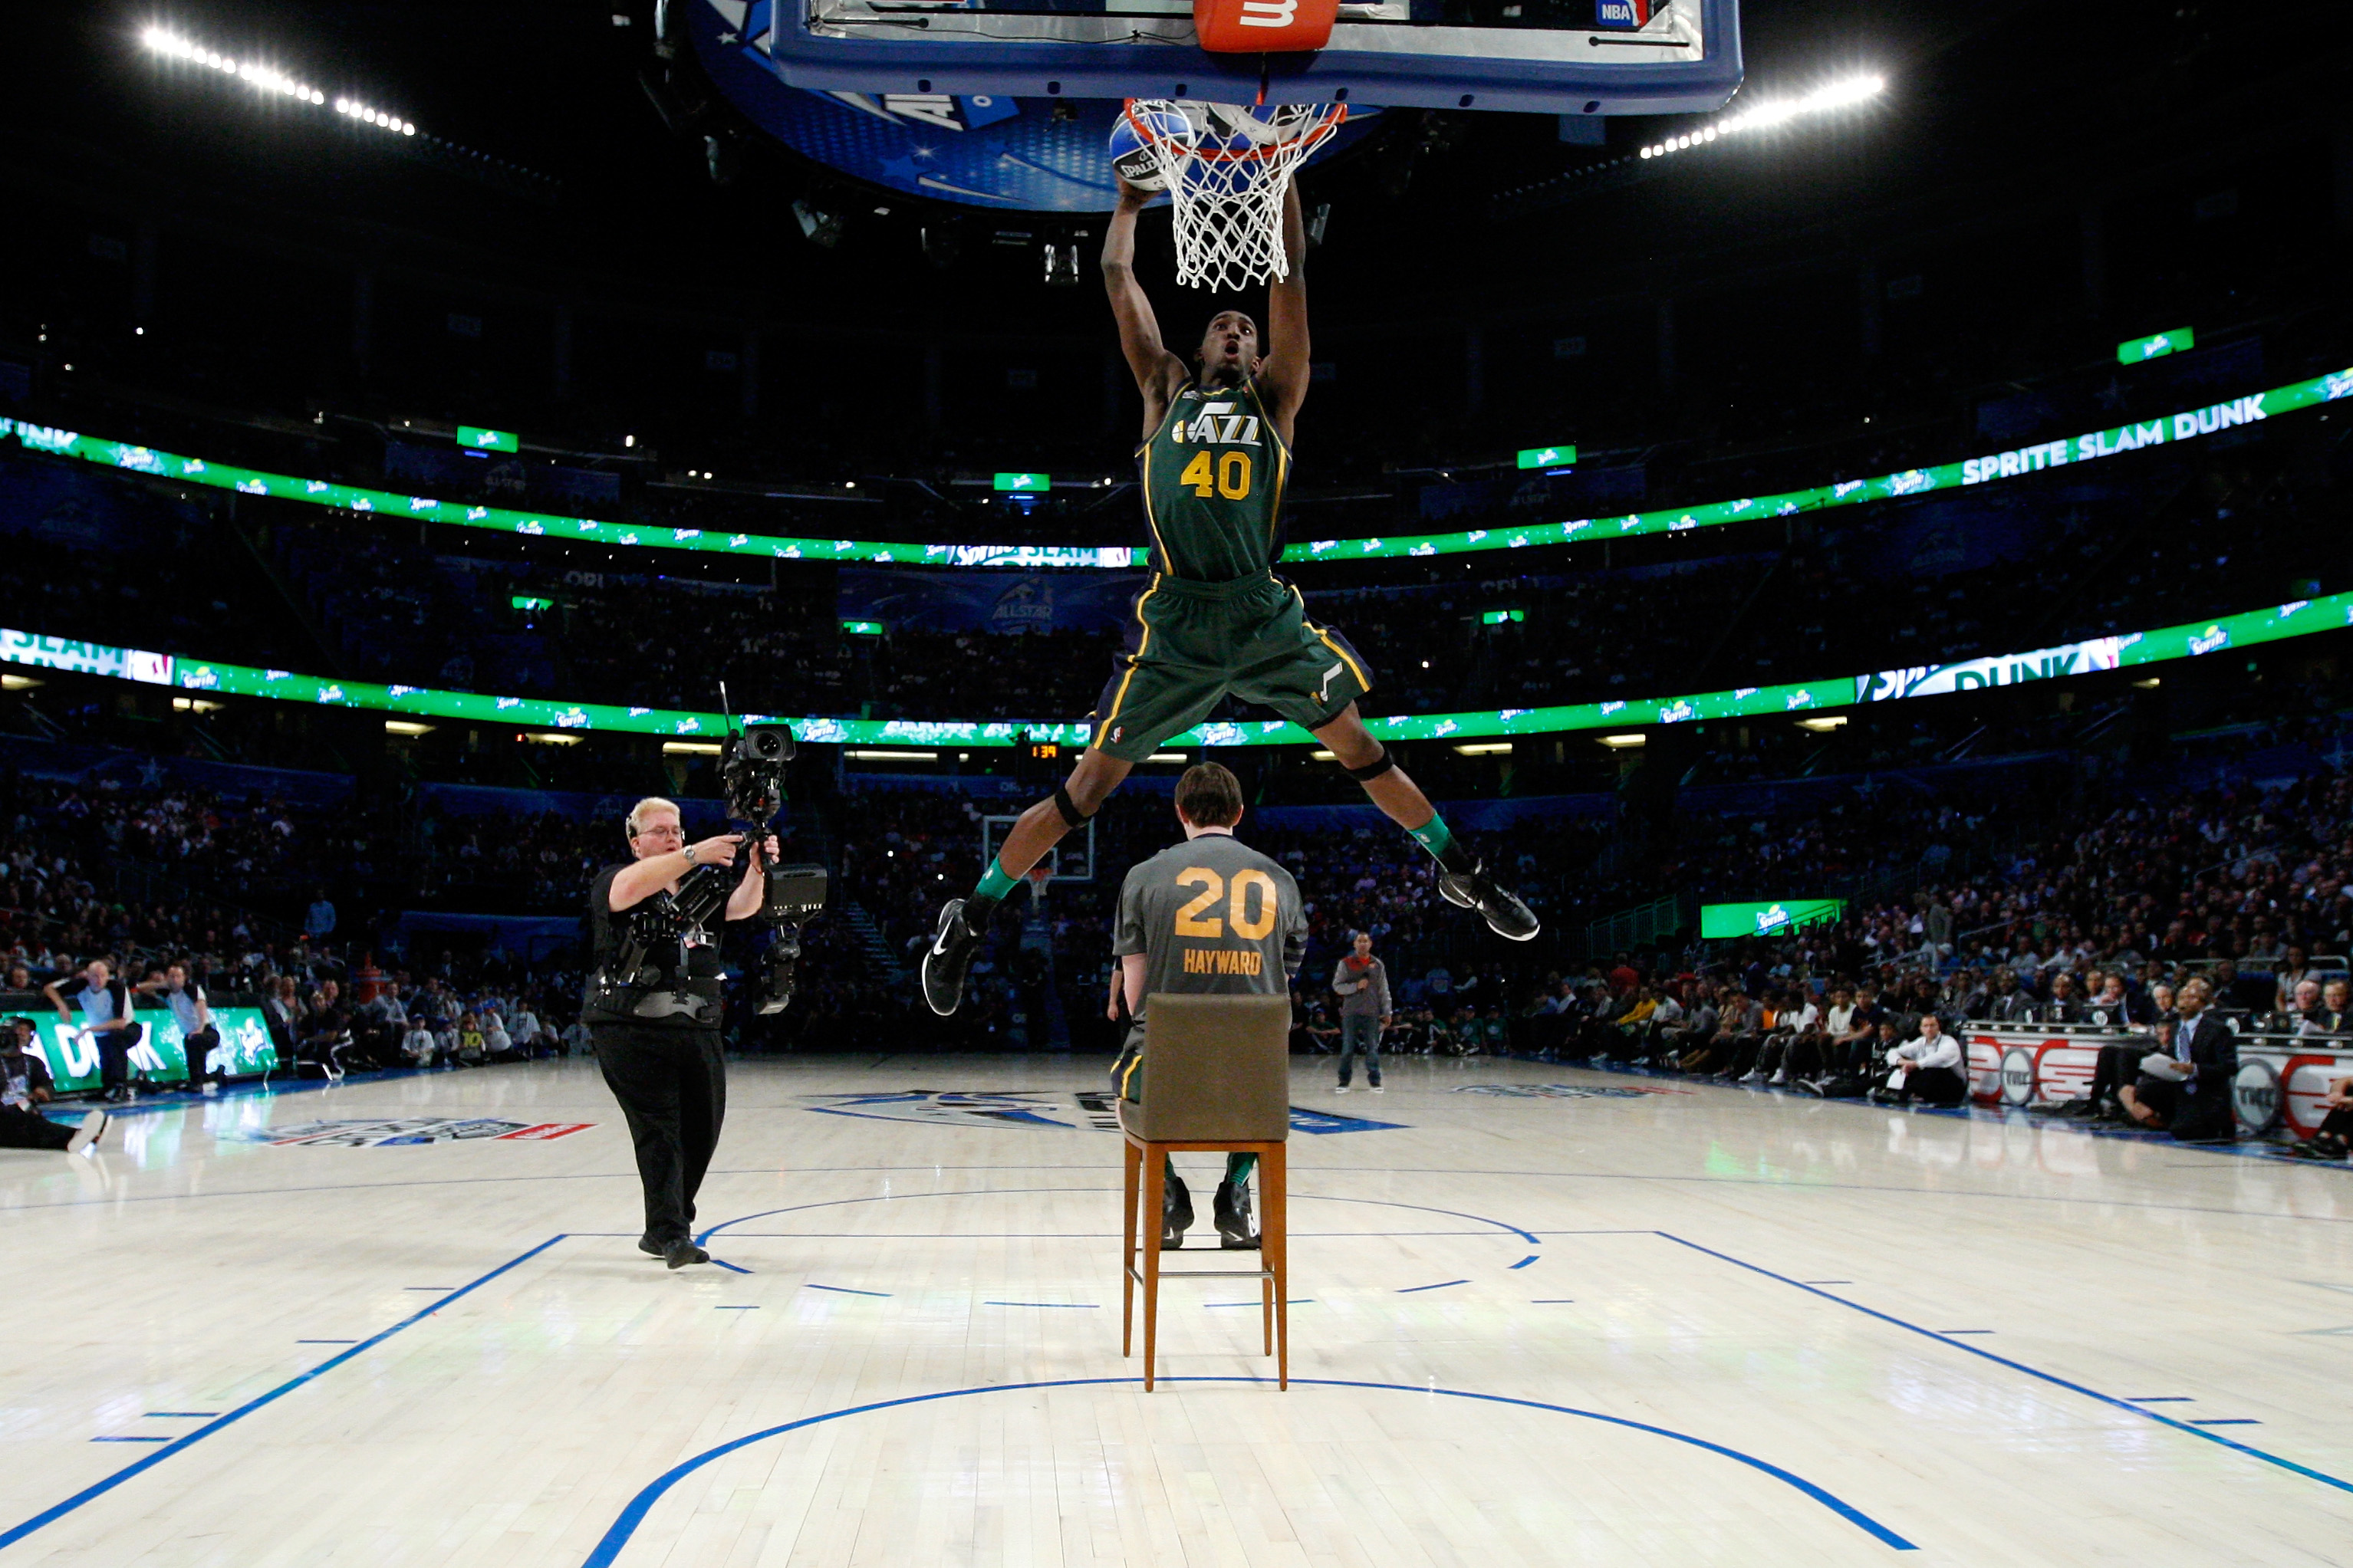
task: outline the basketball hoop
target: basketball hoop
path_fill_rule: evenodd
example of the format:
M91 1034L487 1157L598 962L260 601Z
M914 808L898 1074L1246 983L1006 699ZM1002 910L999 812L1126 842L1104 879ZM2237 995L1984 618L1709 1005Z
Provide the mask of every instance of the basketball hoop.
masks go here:
M1050 861L1041 861L1023 875L1032 888L1032 903L1042 903L1048 886L1054 875L1054 868Z
M1186 100L1129 100L1125 109L1125 127L1138 144L1137 159L1149 161L1150 177L1134 183L1167 191L1173 205L1178 282L1186 286L1233 290L1289 274L1282 237L1283 199L1296 169L1347 117L1343 104L1243 107ZM1190 134L1175 133L1180 121Z

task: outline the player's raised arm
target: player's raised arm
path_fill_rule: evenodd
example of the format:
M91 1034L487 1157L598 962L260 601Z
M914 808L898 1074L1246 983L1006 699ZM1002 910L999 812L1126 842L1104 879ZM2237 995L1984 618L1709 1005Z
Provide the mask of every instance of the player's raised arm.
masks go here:
M1120 331L1123 350L1145 400L1145 429L1155 426L1174 390L1186 375L1185 363L1165 346L1149 298L1134 276L1133 267L1136 220L1154 195L1121 179L1119 202L1108 225L1101 262L1105 286Z
M1269 280L1268 351L1257 378L1268 400L1270 416L1286 443L1292 438L1292 424L1305 396L1310 377L1311 347L1304 285L1304 262L1307 248L1301 200L1295 182L1285 191L1282 232L1288 268L1287 276Z

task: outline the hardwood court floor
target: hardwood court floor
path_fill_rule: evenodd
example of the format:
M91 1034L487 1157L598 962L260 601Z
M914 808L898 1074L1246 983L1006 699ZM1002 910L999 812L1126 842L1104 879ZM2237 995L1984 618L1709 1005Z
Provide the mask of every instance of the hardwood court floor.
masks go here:
M1388 1095L1333 1098L1324 1064L1298 1063L1293 1152L1293 1389L1278 1394L1234 1281L1166 1286L1165 1384L1147 1397L1118 1354L1117 1142L1077 1095L1103 1086L1097 1060L864 1058L735 1066L731 1116L700 1219L726 1265L670 1273L633 1247L640 1219L625 1130L592 1065L564 1064L397 1078L132 1114L97 1162L0 1153L7 1356L0 1360L0 1564L444 1565L1360 1564L2295 1564L2353 1563L2353 1174L1988 1118L1926 1116L1514 1062L1393 1063ZM257 1139L430 1137L427 1118L487 1118L539 1136L344 1146ZM1208 1157L1191 1163L1203 1226L1212 1183Z

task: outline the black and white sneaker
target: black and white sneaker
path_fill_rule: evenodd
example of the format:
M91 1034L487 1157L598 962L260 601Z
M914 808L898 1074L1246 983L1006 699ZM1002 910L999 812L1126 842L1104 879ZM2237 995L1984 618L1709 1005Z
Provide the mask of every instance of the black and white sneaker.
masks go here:
M1441 872L1438 884L1440 896L1457 907L1475 910L1496 934L1516 942L1532 941L1540 931L1540 921L1521 900L1497 883L1488 873L1482 861L1468 873Z
M1261 1248L1261 1241L1251 1224L1250 1192L1247 1185L1221 1182L1215 1194L1214 1209L1215 1225L1219 1234L1221 1248L1227 1250L1252 1250Z
M96 1148L110 1126L111 1119L105 1111L93 1110L87 1114L67 1147L66 1152L93 1159Z
M1161 1244L1161 1250L1182 1249L1184 1234L1194 1221L1195 1215L1187 1187L1182 1179L1172 1175L1166 1180L1164 1190Z
M965 900L952 900L943 907L934 940L921 962L921 983L924 999L933 1012L941 1016L953 1016L960 1004L963 986L981 938L963 919Z

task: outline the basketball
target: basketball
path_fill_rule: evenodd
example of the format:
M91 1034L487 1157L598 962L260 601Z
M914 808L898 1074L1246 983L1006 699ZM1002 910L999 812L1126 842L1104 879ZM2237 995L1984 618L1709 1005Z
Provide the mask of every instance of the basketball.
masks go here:
M1165 106L1134 104L1115 121L1108 141L1109 157L1121 178L1140 188L1155 191L1166 190L1167 182L1161 153L1149 143L1155 139L1189 145L1195 135L1191 123L1181 114Z

